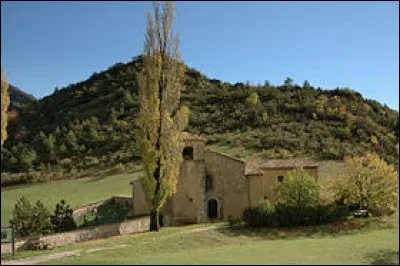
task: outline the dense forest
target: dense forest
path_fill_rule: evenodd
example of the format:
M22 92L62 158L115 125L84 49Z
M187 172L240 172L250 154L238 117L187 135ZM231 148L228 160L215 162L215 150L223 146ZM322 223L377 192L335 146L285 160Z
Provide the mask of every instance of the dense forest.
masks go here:
M189 131L204 136L209 144L229 145L242 148L261 155L265 158L283 158L307 156L317 159L341 159L346 155L359 155L368 150L375 151L391 164L397 162L399 137L398 112L376 101L364 99L361 94L348 88L338 88L331 91L313 87L307 80L300 87L288 78L280 86L274 86L265 81L263 85L253 85L248 82L232 84L215 79L210 79L197 70L187 67L185 86L180 102L191 109ZM119 63L100 73L95 73L87 80L61 89L55 88L54 93L37 101L33 100L9 115L9 136L1 150L1 172L60 171L65 173L96 167L106 168L135 161L139 158L135 145L135 118L138 111L138 103L136 75L141 66L141 58L137 57L127 64Z

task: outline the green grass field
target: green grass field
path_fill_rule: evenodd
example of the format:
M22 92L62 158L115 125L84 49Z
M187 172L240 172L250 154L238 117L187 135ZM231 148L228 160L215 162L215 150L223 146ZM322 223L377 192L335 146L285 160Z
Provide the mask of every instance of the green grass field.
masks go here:
M65 246L52 251L25 251L18 254L18 258L42 254L50 254L58 252L80 250L80 255L45 262L45 264L110 264L251 264L373 264L377 265L388 264L399 264L399 244L398 215L394 217L388 217L368 220L363 228L332 233L331 227L327 226L287 229L231 229L226 226L222 228L204 231L192 231L197 228L205 228L216 224L206 224L182 227L175 227L165 228L157 233L151 232L93 241ZM90 248L98 248L125 244L126 246L114 249L97 251L92 253L84 252Z
M14 205L19 198L25 196L34 204L38 199L47 207L50 212L53 212L57 203L62 199L66 200L70 204L71 208L74 208L98 201L103 200L115 195L122 195L131 196L131 187L130 182L139 176L138 172L134 173L127 173L112 175L99 175L86 177L81 179L57 181L48 183L35 184L16 187L2 188L1 195L1 222L2 226L6 226L11 218Z

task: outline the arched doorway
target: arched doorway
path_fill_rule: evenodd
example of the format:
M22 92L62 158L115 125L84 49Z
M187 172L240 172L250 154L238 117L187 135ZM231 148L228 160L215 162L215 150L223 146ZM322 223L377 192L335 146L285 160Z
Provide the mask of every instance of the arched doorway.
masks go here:
M212 198L208 200L207 205L207 212L208 218L212 219L214 218L218 218L218 210L219 206L218 205L218 201L216 199Z

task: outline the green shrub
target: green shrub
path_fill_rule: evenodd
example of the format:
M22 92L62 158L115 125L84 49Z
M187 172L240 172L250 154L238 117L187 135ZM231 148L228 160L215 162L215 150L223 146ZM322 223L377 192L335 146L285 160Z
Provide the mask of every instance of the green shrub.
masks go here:
M10 221L10 223L14 229L16 235L21 237L26 236L33 236L35 237L48 234L52 232L52 225L50 219L50 214L43 204L38 200L33 207L27 198L23 197L16 202L13 212L13 217Z
M43 182L48 180L47 177L46 173L43 171L37 172L39 171L29 171L26 176L27 176L27 179L28 183L34 184L35 183Z
M301 208L299 207L313 206L319 204L319 187L318 183L314 177L310 176L306 170L300 168L288 172L286 179L281 183L278 184L274 189L279 201L284 202L286 205Z
M324 205L304 206L299 207L287 205L279 202L276 206L261 204L255 207L248 207L243 213L243 219L246 224L251 227L283 227L306 226L313 226L346 219L348 214L348 209L344 206L339 206L335 204Z
M77 228L76 227L76 226L72 215L73 211L68 203L67 205L65 200L61 200L60 203L57 203L56 208L54 212L54 215L51 216L51 223L53 224L53 228L55 232L62 232L69 231Z
M123 164L121 163L119 163L115 165L113 169L115 173L121 173L126 170L125 169L125 168Z
M272 226L274 222L274 218L273 215L275 211L275 210L274 206L267 201L267 202L258 205L254 207L250 207L245 209L243 213L243 219L247 225L251 227L255 227Z
M324 224L335 221L345 219L347 216L347 210L344 206L330 205L324 205L304 206L300 207L290 206L283 204L277 204L275 210L274 217L276 225L282 227L305 226L313 226L317 225Z
M25 173L14 174L6 173L1 173L1 187L13 186L18 185L26 184L29 182Z
M236 226L241 224L243 220L241 219L243 218L239 217L234 218L231 216L229 216L228 219L229 224L230 228L232 228Z

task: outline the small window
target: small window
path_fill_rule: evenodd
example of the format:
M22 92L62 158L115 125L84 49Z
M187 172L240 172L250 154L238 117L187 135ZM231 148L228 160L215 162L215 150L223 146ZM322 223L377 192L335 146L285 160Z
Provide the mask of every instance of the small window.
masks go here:
M182 155L184 160L193 160L193 147L187 146L189 147L185 147L183 150L183 154Z
M206 192L207 192L213 189L213 185L212 178L210 175L206 175L205 185L207 186L205 188Z
M281 176L277 176L277 181L279 182L283 182L284 178L284 176L280 175Z

